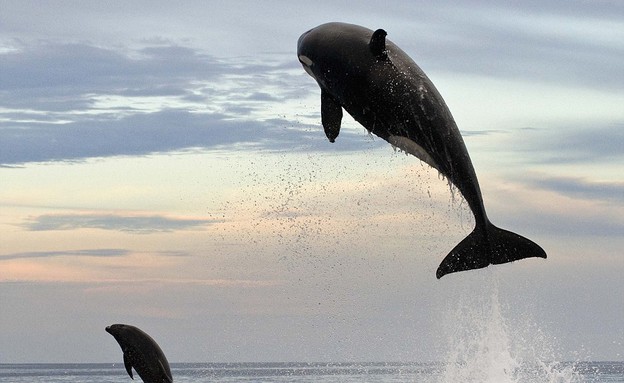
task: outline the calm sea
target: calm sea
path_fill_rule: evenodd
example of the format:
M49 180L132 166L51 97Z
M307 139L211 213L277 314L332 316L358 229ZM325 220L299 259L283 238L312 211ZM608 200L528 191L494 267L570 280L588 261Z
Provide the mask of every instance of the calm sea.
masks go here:
M414 382L457 383L457 376L463 376L462 381L466 382L517 383L618 382L624 382L624 362L579 362L575 363L558 363L519 367L512 370L503 369L469 377L462 375L462 366L451 366L434 363L175 363L171 365L174 382L314 382L323 383L346 382L376 382L383 383ZM0 382L18 383L22 382L33 383L43 382L88 383L131 382L122 363L108 364L0 364ZM141 380L135 375L137 382Z

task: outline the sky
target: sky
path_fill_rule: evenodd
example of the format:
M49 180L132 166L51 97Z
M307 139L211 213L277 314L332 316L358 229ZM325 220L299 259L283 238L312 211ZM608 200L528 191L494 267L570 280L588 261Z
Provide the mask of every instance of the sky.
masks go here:
M624 360L624 149L624 4L618 1L418 1L383 4L377 1L185 2L179 5L164 1L102 2L89 1L37 2L0 1L0 363L55 362L120 362L120 349L104 328L116 322L137 325L156 339L171 362L304 361L445 361L460 345L485 343L484 329L495 328L516 360ZM495 224L531 238L545 249L549 259L533 259L435 278L435 269L447 253L472 230L472 214L461 197L432 169L370 134L346 115L337 143L329 144L320 125L320 90L297 62L296 41L304 31L328 21L343 21L387 30L389 39L406 51L429 76L446 101L462 133L478 176L488 214Z

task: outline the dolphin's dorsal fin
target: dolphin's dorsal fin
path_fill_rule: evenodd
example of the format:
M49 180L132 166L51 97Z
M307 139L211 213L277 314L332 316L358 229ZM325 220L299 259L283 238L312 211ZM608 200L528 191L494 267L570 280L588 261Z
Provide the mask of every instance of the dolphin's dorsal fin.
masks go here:
M369 43L369 47L374 56L378 59L383 60L387 59L386 43L385 39L387 35L386 31L382 29L377 29L373 34Z
M325 89L321 89L321 118L325 133L330 142L334 142L340 131L342 115L342 107Z
M132 367L132 363L127 353L124 352L123 356L125 368L129 376L133 379Z

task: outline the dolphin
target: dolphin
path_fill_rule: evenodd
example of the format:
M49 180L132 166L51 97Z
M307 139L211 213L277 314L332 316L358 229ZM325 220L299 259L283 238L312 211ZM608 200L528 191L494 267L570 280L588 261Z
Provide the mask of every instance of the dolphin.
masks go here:
M297 50L298 59L307 73L316 80L321 90L321 121L329 141L333 143L339 134L343 109L370 132L435 168L458 189L468 204L475 218L475 226L472 232L451 250L438 267L436 274L438 279L450 273L486 267L491 264L501 264L531 257L547 258L545 251L531 240L509 231L494 226L487 217L477 177L461 135L451 114L442 97L427 76L407 54L386 38L387 33L382 28L374 31L352 24L333 22L318 26L306 32L298 39Z
M163 352L157 343L145 332L134 326L123 324L114 324L104 329L113 336L119 344L123 352L123 356L125 368L130 377L133 379L132 367L138 374L145 383L172 383L173 380L169 364Z

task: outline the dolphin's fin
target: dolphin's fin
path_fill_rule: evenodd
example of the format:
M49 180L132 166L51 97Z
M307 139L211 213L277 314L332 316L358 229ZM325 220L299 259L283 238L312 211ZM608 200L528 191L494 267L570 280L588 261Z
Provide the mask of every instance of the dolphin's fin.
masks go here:
M546 253L541 247L530 240L513 232L501 229L487 221L487 226L479 225L447 255L438 268L436 275L438 279L445 275L450 273L486 267L491 264L501 264L531 257L547 258Z
M132 367L132 363L128 355L124 352L123 356L125 368L129 376L133 379Z
M339 134L341 124L342 114L343 114L341 105L323 88L321 91L321 118L325 133L329 141L333 143Z
M172 383L173 383L173 379L172 378L165 367L164 366L162 362L163 361L159 359L158 362L162 373L167 382Z
M369 43L369 47L374 56L378 59L383 60L387 59L386 43L385 40L387 33L384 29L377 29L373 34Z

